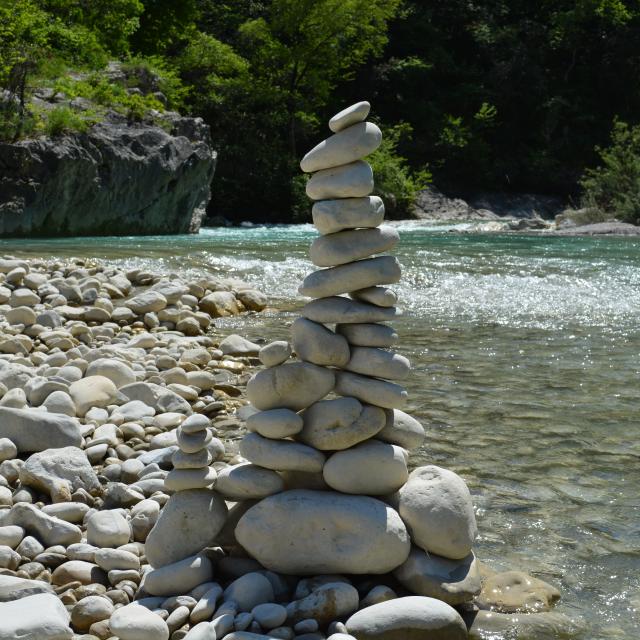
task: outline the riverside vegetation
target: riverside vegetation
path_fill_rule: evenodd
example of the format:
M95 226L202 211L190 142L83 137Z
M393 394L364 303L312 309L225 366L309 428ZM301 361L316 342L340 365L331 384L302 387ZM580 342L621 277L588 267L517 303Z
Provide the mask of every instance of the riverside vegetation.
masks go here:
M640 40L640 11L633 3L622 0L541 3L497 1L428 3L411 0L271 0L224 3L207 0L118 0L105 6L71 0L0 0L0 135L6 140L87 130L113 112L132 122L144 120L163 126L162 111L175 110L205 119L220 157L209 214L236 222L308 220L303 178L297 175L297 148L309 144L321 123L339 103L365 95L375 97L378 113L389 134L370 160L378 175L376 193L384 199L388 217L407 217L416 193L432 179L443 191L462 193L477 190L535 191L571 197L591 221L613 216L637 223L638 157L636 119L640 104L634 55ZM119 61L126 71L124 80L115 81L109 73L109 61ZM606 148L613 130L613 143L600 160L596 147ZM600 164L604 169L585 174L585 169Z
M384 207L373 191L372 168L360 158L382 142L378 126L364 122L370 105L361 102L330 120L335 134L306 155L300 166L313 174L307 186L319 235L309 253L318 270L305 277L300 294L312 298L292 327L292 340L257 345L236 334L215 342L210 330L213 319L266 308L266 296L239 281L210 278L188 279L97 265L4 259L0 261L2 306L0 429L0 638L69 639L172 640L354 640L436 637L451 640L494 634L572 633L572 621L549 610L561 595L553 586L517 571L496 574L481 564L471 552L477 533L472 497L460 476L434 465L408 470L408 452L421 444L425 434L420 423L401 410L408 393L397 383L409 373L409 360L388 350L399 337L386 322L397 316L395 294L385 286L400 280L398 263L391 256L375 256L394 247L398 232L383 225ZM231 438L247 429L238 449Z

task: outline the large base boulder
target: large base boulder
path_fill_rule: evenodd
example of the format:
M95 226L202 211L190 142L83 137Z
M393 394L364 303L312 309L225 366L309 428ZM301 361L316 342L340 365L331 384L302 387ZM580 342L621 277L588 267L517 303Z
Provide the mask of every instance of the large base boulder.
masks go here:
M371 497L350 495L326 491L294 490L268 497L247 511L239 521L236 530L236 538L252 557L272 571L296 575L341 573L354 574L381 574L389 572L404 562L410 552L410 543L407 531L397 512L384 503Z

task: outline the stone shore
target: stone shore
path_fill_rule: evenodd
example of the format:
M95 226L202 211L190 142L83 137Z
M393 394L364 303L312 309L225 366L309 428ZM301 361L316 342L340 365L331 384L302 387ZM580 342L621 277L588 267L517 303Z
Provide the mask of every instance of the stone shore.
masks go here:
M342 324L334 335L319 334L310 320L295 320L293 343L256 344L239 335L221 336L214 325L217 317L263 310L269 302L262 293L239 281L209 278L190 280L80 261L69 263L0 258L0 640L222 640L349 640L410 638L523 637L571 633L572 621L550 609L561 595L554 587L521 572L493 573L469 552L469 535L441 537L442 522L421 521L425 500L412 500L421 490L431 492L433 504L454 494L466 501L464 483L456 474L432 465L407 473L406 451L418 447L425 435L421 424L402 411L363 404L353 397L315 402L333 388L334 376L325 366L293 361L277 369L295 353L314 347L306 358L329 358L328 366L345 366L339 350L347 343L385 346L398 338L389 327ZM393 454L379 474L380 488L361 482L360 466L383 451ZM405 376L405 362L395 359L384 363L394 375ZM411 526L415 547L410 545L397 509ZM404 487L405 495L388 496L388 483ZM270 372L284 370L292 375L269 382ZM294 539L297 549L288 555L283 542ZM253 405L245 398L251 380ZM255 550L261 561L249 555L243 545ZM330 349L315 344L329 337Z

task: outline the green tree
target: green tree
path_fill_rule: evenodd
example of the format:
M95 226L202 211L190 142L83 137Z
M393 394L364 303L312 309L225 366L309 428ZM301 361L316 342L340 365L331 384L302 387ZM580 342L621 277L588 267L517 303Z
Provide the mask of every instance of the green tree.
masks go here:
M596 149L601 162L600 166L586 171L580 183L584 191L582 201L584 207L633 224L640 224L640 125L633 126L616 119L613 127L610 146Z

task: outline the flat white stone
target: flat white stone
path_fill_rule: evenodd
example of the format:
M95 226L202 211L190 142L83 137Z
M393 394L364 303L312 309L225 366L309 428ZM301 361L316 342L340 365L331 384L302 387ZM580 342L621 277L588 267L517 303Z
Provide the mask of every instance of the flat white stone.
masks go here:
M104 376L98 375L93 375L74 382L70 386L68 391L74 403L79 416L84 416L91 408L98 407L104 407L113 402L117 394L117 389L112 380Z
M366 495L387 495L393 493L403 486L408 477L407 463L408 453L400 447L375 440L370 440L345 450L334 453L327 461L323 469L323 476L328 485L332 488L343 493Z
M343 367L349 362L350 352L347 340L342 336L338 335L323 325L304 318L299 318L294 321L291 330L293 347L299 359L321 366L328 366Z
M169 491L181 491L189 489L201 489L209 487L216 482L217 474L214 468L207 467L196 469L174 469L169 472L165 478L165 488Z
M388 381L376 379L345 371L338 371L336 375L335 393L346 397L351 396L365 403L385 408L399 408L405 404L408 395L404 387Z
M394 291L386 287L376 286L354 291L349 294L353 299L383 307L394 307L397 303L397 296Z
M394 380L399 379L403 379L410 373L410 363L407 358L399 354L389 351L372 347L356 347L351 347L351 358L344 368L349 371L373 377Z
M368 196L368 197L322 200L314 203L312 209L313 222L320 234L324 235L339 232L345 229L366 228L376 228L383 222L385 210L383 200L377 196Z
M400 314L396 308L384 308L338 296L332 296L311 301L304 306L301 312L302 316L314 321L325 324L342 323L374 323L395 320Z
M293 411L283 408L257 412L248 417L246 422L249 431L256 432L267 438L280 439L294 435L300 432L303 426L303 422L302 417Z
M240 452L243 457L259 466L278 471L295 471L316 472L321 471L325 461L325 457L321 452L301 443L285 440L273 440L262 437L254 432L245 436L240 444Z
M271 571L292 575L343 574L385 574L405 562L410 550L410 542L405 526L396 511L381 501L369 497L348 495L330 491L293 490L270 496L249 509L240 519L235 530L237 540L251 556Z
M315 239L310 248L310 259L316 266L325 267L337 266L372 256L392 249L397 243L399 239L399 234L393 227L383 226L376 228L347 230L321 236Z
M329 121L329 127L331 131L338 132L358 122L364 121L367 117L370 111L370 103L367 101L360 101L342 110L333 116Z
M380 408L362 404L354 398L337 398L339 399L323 400L312 405L301 413L305 425L296 439L319 450L330 451L346 449L374 436L379 432L386 422L386 416L384 410Z
M334 374L331 370L308 363L297 362L280 365L258 372L248 381L246 390L249 401L259 410L267 410L277 408L286 408L296 411L303 409L325 396L332 390L335 380Z
M422 425L414 418L408 414L398 409L389 410L386 410L387 418L384 428L376 434L376 438L393 444L397 444L410 451L419 448L425 439L425 431Z
M109 625L112 632L121 640L168 640L170 635L169 629L165 621L157 614L138 603L134 602L115 610L109 621Z
M174 469L178 470L185 469L200 469L208 466L212 461L212 455L206 448L194 453L186 453L180 450L178 450L173 453L171 458Z
M308 173L330 168L350 163L367 156L378 148L382 139L382 133L377 125L370 122L358 122L336 133L318 144L305 155L300 163L302 171Z
M56 595L48 593L39 593L21 598L13 601L0 603L0 638L8 640L70 640L75 636L69 624L70 616L65 607Z
M365 323L361 324L356 323L352 324L336 324L336 333L342 335L346 338L350 345L359 346L380 347L384 348L393 346L397 343L399 336L393 328L383 324Z
M215 490L226 499L235 501L253 499L261 499L284 490L284 481L275 471L251 464L242 464L231 466L219 471Z
M159 596L183 595L195 587L212 579L212 566L210 561L206 556L198 554L153 570L145 574L144 587L149 594Z
M404 521L410 529L413 542L424 550L450 559L459 560L465 558L470 552L478 532L470 493L463 479L452 471L433 465L416 468L410 475L407 484L399 491L399 511Z
M363 160L358 161L328 169L321 170L313 174L306 186L306 195L313 200L324 200L338 198L364 197L370 195L374 187L373 171L370 165Z
M377 285L397 283L401 277L401 268L396 258L391 256L382 256L358 261L313 272L306 277L299 289L299 293L304 296L315 298L331 297L336 295Z
M347 631L360 640L425 640L429 639L454 640L467 640L468 636L467 628L460 614L448 604L432 598L417 596L407 596L376 604L356 612L346 622Z

